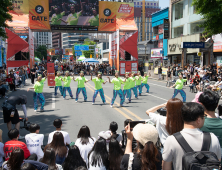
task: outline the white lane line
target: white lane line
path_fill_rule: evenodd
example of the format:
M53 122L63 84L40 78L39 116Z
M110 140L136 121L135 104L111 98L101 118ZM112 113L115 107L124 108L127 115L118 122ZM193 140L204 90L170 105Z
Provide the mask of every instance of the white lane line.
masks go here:
M154 95L150 94L147 95L152 96L159 99L166 101L170 100L168 98L168 100Z
M55 98L53 93L52 96L52 109L55 109Z
M171 89L171 88L164 86L152 83L148 82L148 84L151 84L156 86L165 87L163 88Z

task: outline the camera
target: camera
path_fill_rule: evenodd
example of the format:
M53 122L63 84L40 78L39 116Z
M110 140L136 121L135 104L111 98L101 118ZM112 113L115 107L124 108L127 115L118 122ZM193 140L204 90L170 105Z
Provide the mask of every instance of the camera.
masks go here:
M31 124L31 123L26 121L25 119L24 122L24 126L21 126L20 129L22 129L25 128L28 132ZM23 121L23 120L24 119L20 120L21 121Z
M167 112L166 108L161 108L157 110L158 113L163 116L166 116Z

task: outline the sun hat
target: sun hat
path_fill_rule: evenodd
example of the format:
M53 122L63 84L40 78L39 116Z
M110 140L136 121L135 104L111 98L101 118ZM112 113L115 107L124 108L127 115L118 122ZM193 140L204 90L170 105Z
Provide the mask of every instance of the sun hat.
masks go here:
M155 145L158 139L158 134L157 130L153 125L149 124L144 124L140 123L136 125L133 129L133 134L134 138L138 141L139 141L144 147L146 143L150 141L154 143L154 145Z

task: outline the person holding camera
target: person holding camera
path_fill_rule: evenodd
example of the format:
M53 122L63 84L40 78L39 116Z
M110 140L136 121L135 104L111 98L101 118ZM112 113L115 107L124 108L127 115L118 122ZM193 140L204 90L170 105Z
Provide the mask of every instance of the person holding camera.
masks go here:
M12 125L10 124L15 124L15 127L18 131L20 127L20 125L19 115L17 110L16 108L16 105L22 105L24 116L25 114L25 120L28 121L27 114L26 106L27 100L27 96L25 95L21 95L19 96L11 96L4 102L2 107L3 109L4 124L5 123L7 123L7 127L9 131L12 129ZM24 136L19 136L18 140L19 139L24 139Z
M171 99L166 103L159 105L147 110L146 112L147 114L150 118L153 123L157 125L156 126L159 136L159 137L162 144L163 146L168 136L180 131L183 129L183 121L181 115L181 109L183 105L183 103L180 99L176 98L172 99ZM162 107L166 107L166 116L162 116L164 115L153 113L155 112L159 109L164 108Z

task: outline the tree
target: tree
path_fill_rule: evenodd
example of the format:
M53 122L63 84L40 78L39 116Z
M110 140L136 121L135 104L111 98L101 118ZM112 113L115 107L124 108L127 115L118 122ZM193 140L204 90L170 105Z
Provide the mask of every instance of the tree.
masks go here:
M91 50L87 51L83 51L83 55L87 58L90 58L90 54L94 55L95 46L89 46L89 49ZM89 40L91 39L85 39L84 44L85 45L95 45L96 43L97 42L91 41Z
M43 56L46 61L47 59L47 49L46 45L39 45L35 51L35 56L37 57L41 60L43 60Z
M12 21L12 17L8 12L11 10L13 10L11 1L9 0L1 0L0 11L0 17L1 15L0 20L0 37L4 38L3 39L7 38L7 36L5 32L5 28L8 28L8 24L7 26L6 21Z
M215 34L217 34L222 33L222 26L221 28L222 22L221 18L222 14L222 1L220 0L193 0L193 1L192 5L195 7L195 11L199 14L203 16L204 23L199 26L204 27L204 36L205 38L210 37Z

